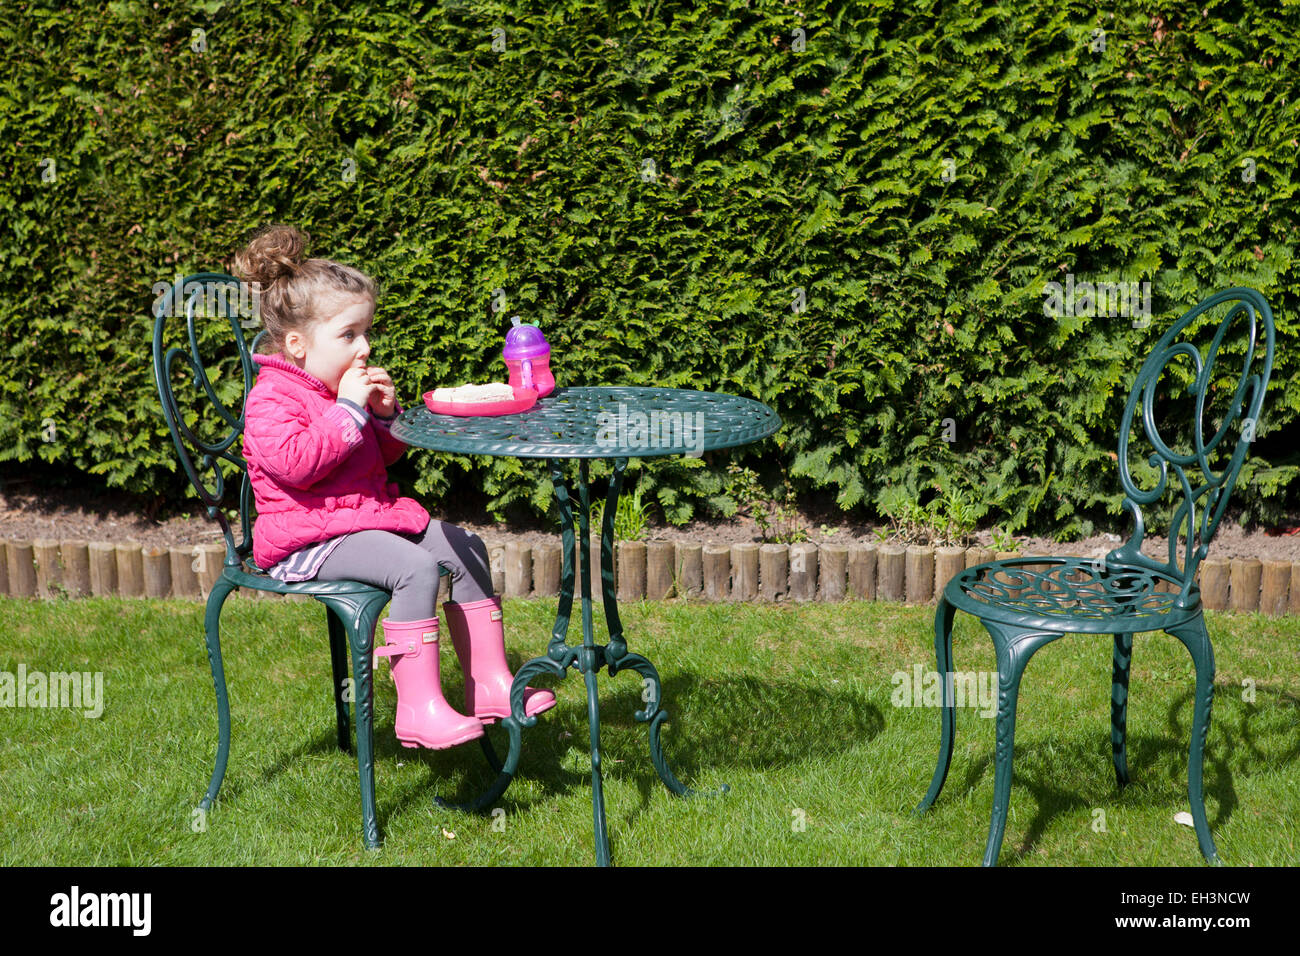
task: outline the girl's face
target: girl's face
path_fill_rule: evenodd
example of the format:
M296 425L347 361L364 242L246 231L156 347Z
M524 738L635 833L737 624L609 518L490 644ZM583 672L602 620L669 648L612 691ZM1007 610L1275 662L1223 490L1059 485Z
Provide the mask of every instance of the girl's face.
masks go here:
M352 300L341 304L333 315L310 326L305 333L294 331L287 333L285 348L296 365L317 378L336 394L341 378L347 370L354 367L364 369L370 353L368 333L373 323L373 304L366 300Z

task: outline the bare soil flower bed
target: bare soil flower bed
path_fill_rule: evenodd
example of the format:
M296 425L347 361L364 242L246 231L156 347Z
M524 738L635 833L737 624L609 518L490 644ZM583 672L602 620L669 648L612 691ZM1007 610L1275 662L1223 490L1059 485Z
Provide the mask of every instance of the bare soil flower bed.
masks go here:
M196 497L189 511L169 512L140 497L100 490L54 487L35 479L10 478L0 485L0 538L138 542L146 546L190 546L221 541L217 522L207 519ZM1209 551L1212 557L1300 561L1300 515L1275 528L1243 528L1228 516L1221 525ZM434 517L453 522L487 539L514 540L527 546L556 542L556 531L536 520L501 524L493 522L481 507L463 506L458 509L428 508ZM650 540L688 541L726 545L763 540L754 519L739 514L731 519L692 522L682 527L651 525L647 535ZM813 543L849 544L876 540L877 525L846 520L840 512L815 507L800 509L801 523ZM1126 521L1117 520L1112 531L1079 541L1058 543L1046 538L1016 536L1017 549L1026 554L1100 554L1115 547L1130 532ZM1143 551L1160 557L1167 546L1163 538L1147 537ZM987 529L976 535L971 546L991 547L994 541Z

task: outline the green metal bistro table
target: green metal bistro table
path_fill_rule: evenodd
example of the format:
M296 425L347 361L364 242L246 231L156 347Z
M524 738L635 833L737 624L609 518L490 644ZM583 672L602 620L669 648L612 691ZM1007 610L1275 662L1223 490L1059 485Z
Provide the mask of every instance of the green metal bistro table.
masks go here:
M647 658L629 651L617 611L613 569L613 527L624 473L630 458L702 453L761 440L775 434L782 421L769 407L750 399L712 392L640 387L559 388L524 413L495 417L457 417L432 413L423 403L402 413L391 427L392 434L409 445L447 452L548 459L562 528L563 563L557 616L546 654L528 661L516 672L510 695L512 714L501 722L509 736L509 752L491 789L463 809L483 811L502 795L512 780L521 754L521 730L538 722L523 713L523 692L529 680L540 673L566 677L570 667L583 674L586 686L592 773L593 825L597 865L610 864L601 772L597 673L606 667L611 677L626 669L642 675L647 706L634 714L635 720L649 724L650 757L660 778L673 793L685 796L693 793L674 776L662 752L659 727L667 719L658 672ZM598 646L594 640L589 560L581 561L582 645L573 647L566 642L574 595L575 569L574 499L565 480L565 463L578 460L576 498L579 536L585 542L589 532L588 460L613 459L613 473L606 498L601 531L601 586L610 642Z

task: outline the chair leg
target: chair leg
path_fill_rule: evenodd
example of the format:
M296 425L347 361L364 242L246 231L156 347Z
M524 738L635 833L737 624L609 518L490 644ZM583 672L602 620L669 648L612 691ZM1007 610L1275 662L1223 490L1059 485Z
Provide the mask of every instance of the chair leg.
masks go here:
M382 845L377 818L374 771L373 697L372 660L374 635L380 613L390 599L389 594L367 588L366 593L318 595L317 599L326 604L331 614L337 616L345 630L351 650L354 684L354 702L356 718L356 748L362 808L363 839L366 849L379 849Z
M996 723L995 781L990 827L982 865L989 868L996 865L1004 834L1009 807L1013 765L1014 734L1020 672L1013 667L1000 666L998 711Z
M219 726L219 741L215 764L207 792L198 806L205 811L214 805L224 778L228 760L231 734L231 719L220 644L219 628L220 616L225 601L235 587L223 577L216 581L206 603L205 618L205 640L217 703Z
M939 756L928 792L914 810L914 814L922 814L932 805L943 788L950 765L955 733L954 697L952 691L952 630L955 608L940 595L935 620L935 650L938 669L943 685L943 695L941 711L941 739Z
M996 865L1005 831L1013 773L1014 737L1019 684L1028 660L1039 647L1061 637L1062 633L1036 631L986 620L982 622L993 638L997 654L999 694L996 728L994 795L989 833L982 865L988 867Z
M356 734L357 742L356 748L363 817L363 840L367 849L379 849L382 844L378 826L374 776L373 689L371 649L359 650L355 633L352 642L353 672L355 677Z
M348 673L347 651L348 645L345 628L333 611L327 607L326 611L328 624L333 682L333 695L336 708L336 718L339 749L345 752L350 751L350 728L349 705L346 694Z
M1126 757L1126 724L1129 675L1132 652L1132 633L1119 633L1114 635L1112 692L1111 723L1112 754L1118 787L1128 785L1129 779Z
M1215 668L1213 650L1203 616L1198 616L1194 621L1169 631L1186 646L1193 659L1196 673L1196 683L1193 724L1189 753L1188 784L1188 797L1199 846L1205 860L1212 865L1223 865L1210 831L1204 803L1203 784L1203 759L1211 717Z

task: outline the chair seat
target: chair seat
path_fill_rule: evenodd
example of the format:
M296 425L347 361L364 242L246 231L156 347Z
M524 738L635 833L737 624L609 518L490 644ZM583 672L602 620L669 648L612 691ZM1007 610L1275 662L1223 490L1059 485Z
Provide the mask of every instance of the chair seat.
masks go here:
M319 581L314 579L300 582L283 582L271 576L248 560L247 565L252 568L251 572L242 567L224 565L223 577L236 586L284 594L296 593L309 595L356 594L371 591L390 593L362 582L342 580ZM440 577L448 577L450 573L447 568L439 566Z
M360 582L335 580L327 581L311 580L299 582L283 582L254 567L252 572L227 564L223 569L223 578L237 586L284 594L300 593L310 595L357 594L363 591L379 591L383 590Z
M1106 565L1097 559L1039 556L991 562L966 568L951 579L944 592L944 599L957 608L982 619L1039 629L1091 633L1138 632L1171 628L1199 615L1199 595L1193 590L1190 607L1177 607L1181 583L1166 573L1141 567ZM1173 586L1173 591L1156 590L1161 581Z

